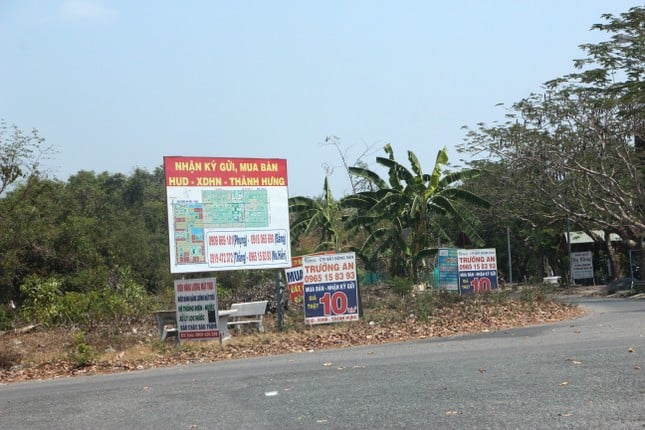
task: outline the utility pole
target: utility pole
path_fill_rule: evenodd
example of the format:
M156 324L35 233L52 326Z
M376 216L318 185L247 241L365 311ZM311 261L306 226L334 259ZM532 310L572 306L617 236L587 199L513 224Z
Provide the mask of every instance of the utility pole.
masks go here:
M511 252L510 233L510 229L507 225L506 229L507 235L507 240L508 260L508 272L509 284L512 284L512 265Z
M568 214L566 219L567 233L568 252L569 270L569 285L575 285L575 283L573 279L573 264L571 256L572 250L571 240L570 223L570 222Z

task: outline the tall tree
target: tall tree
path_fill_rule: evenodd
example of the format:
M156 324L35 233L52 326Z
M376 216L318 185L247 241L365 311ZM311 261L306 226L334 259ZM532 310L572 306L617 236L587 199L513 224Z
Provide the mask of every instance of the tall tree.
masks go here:
M62 183L32 176L24 183L17 185L0 200L0 260L0 303L18 299L20 283L27 275L37 275L46 276L57 269L57 261L60 255L52 249L52 245L64 223L60 215L65 206L64 187Z
M636 7L619 16L603 15L608 23L595 25L591 28L612 33L609 41L581 46L587 53L587 57L574 63L580 71L546 82L543 94L533 94L512 106L505 123L491 126L480 124L477 130L469 132L462 150L497 160L530 179L534 196L546 202L555 209L548 216L566 218L587 232L597 229L618 233L633 246L641 247L645 238L645 160L642 142L644 120L643 76L645 60L645 7ZM612 248L605 239L606 251L618 262Z
M172 284L172 277L168 271L167 223L164 190L164 171L160 168L151 174L139 169L130 176L115 174L80 171L65 183L32 176L26 182L16 185L0 201L0 213L4 215L11 209L11 216L0 217L0 301L19 300L19 287L26 277L34 275L44 278L53 276L61 280L61 292L74 291L82 293L103 288L119 288L121 274L130 272L133 281L151 291L157 291Z
M472 164L481 172L481 177L465 182L464 187L492 204L490 210L473 209L482 222L482 236L488 246L495 247L498 253L498 270L505 280L524 281L541 281L543 277L567 271L567 264L563 261L564 253L558 238L560 233L566 229L566 219L562 219L557 210L545 200L535 198L535 191L530 178L521 171L510 167L502 161L479 160ZM511 278L507 264L509 243L513 251L511 253L513 274Z

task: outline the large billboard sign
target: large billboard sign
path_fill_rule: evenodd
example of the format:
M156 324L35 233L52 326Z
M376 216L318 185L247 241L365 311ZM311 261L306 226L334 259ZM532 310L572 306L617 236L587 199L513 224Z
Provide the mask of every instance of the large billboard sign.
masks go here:
M358 285L356 273L356 258L354 253L338 253L340 254L308 255L303 257L303 276L305 324L316 324L359 320L358 295Z
M461 294L471 294L496 290L498 288L497 271L496 251L493 247L492 249L459 249L458 254L459 288Z
M178 156L164 157L168 214L170 259L171 273L205 272L210 271L252 269L285 268L291 266L288 200L287 164L285 159L187 157Z

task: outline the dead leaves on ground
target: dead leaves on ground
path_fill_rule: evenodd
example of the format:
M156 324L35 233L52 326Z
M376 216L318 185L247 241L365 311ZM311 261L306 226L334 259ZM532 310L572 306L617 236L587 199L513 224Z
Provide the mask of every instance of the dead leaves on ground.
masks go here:
M400 313L366 309L363 319L353 323L323 325L280 331L274 330L275 322L270 314L266 318L267 333L251 333L234 337L220 345L217 341L195 342L179 345L167 341L160 350L155 326L137 329L137 340L129 346L118 347L119 352L110 348L111 353L102 353L101 359L89 366L77 368L64 359L74 334L64 331L49 333L45 331L0 336L0 348L12 344L18 345L22 358L19 364L7 369L0 370L0 383L116 372L127 372L150 368L220 361L231 359L313 351L363 345L408 341L418 339L502 330L516 327L568 319L582 314L580 309L557 302L545 302L533 303L518 301L500 303L482 298L474 298L433 307L432 315L425 319L408 317L409 312ZM58 353L44 355L42 351L57 351Z

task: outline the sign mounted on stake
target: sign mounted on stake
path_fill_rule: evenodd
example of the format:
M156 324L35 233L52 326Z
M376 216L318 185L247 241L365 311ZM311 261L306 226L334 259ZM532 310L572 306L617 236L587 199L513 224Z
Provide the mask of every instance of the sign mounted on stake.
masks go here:
M302 264L303 256L293 256L291 259L291 267L285 270L285 276L287 280L287 285L289 293L289 301L294 304L303 304L303 269ZM334 254L334 251L324 251L311 254L315 255Z
M213 277L203 279L181 280L174 280L177 318L177 325L180 341L189 340L205 340L220 339L220 334L218 312L216 281Z
M359 320L358 285L356 273L356 258L354 253L339 253L341 254L309 255L303 257L303 280L305 320L305 324L316 324Z
M459 288L458 267L458 248L443 248L438 251L437 267L438 271L437 288L444 291L458 292Z
M286 159L226 158L168 156L164 158L167 200L171 273L204 272L226 270L284 268L291 265Z
M572 277L574 280L581 279L594 279L593 260L593 256L591 251L585 251L583 252L572 252L570 255L571 261L571 265Z
M301 304L303 301L303 284L302 280L303 276L303 270L302 266L299 266L285 269L285 276L287 281L287 285L289 293L289 299L290 303L297 304Z
M497 276L496 253L496 249L492 248L490 249L459 249L458 254L459 288L461 294L473 294L492 291L498 288Z

